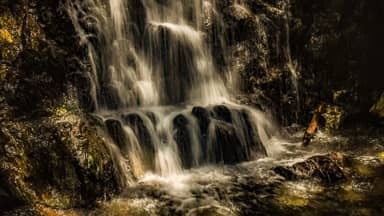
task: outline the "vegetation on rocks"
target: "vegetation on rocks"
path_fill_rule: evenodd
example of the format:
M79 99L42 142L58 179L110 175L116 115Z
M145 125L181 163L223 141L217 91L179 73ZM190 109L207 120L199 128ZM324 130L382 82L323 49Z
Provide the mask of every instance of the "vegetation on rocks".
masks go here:
M20 205L40 203L45 206L64 208L89 205L98 199L104 199L110 196L119 189L119 184L116 178L114 164L105 141L97 134L97 129L88 123L87 116L79 106L74 76L79 70L76 59L80 58L74 35L62 1L49 2L45 1L30 1L18 0L0 3L0 145L0 210L8 209Z

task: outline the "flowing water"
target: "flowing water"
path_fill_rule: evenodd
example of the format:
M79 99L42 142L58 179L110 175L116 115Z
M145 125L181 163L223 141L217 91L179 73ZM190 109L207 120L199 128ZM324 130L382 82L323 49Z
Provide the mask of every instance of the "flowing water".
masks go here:
M276 165L295 162L315 152L295 150L294 155L289 149L298 147L299 142L285 142L277 138L276 128L263 112L234 103L231 99L236 89L227 87L232 75L219 72L215 66L212 54L212 43L208 43L207 28L212 28L212 19L220 23L212 31L215 36L214 42L224 47L221 25L222 21L215 9L215 0L74 0L68 2L67 7L82 44L87 48L90 69L89 78L92 84L90 94L96 109L95 113L104 122L106 138L110 140L110 148L121 183L127 187L118 199L104 203L92 214L99 215L253 215L261 213L280 214L286 211L287 215L295 214L297 209L304 207L312 208L308 200L315 199L324 187L305 182L281 185L281 179L269 169ZM298 95L297 80L298 76L289 53L289 38L287 38L288 69L292 74L294 86ZM242 8L242 1L236 1L236 6Z
M149 173L165 176L181 173L185 169L213 164L232 164L264 157L274 152L274 148L268 144L275 132L273 125L261 112L232 102L230 93L225 85L227 80L215 68L209 44L206 39L206 20L212 19L219 20L215 11L215 1L160 1L156 0L136 1L112 0L108 1L87 0L83 1L68 1L67 8L83 44L87 49L92 71L89 75L92 85L90 94L96 107L96 112L104 121L109 135L115 146L119 146L120 152L118 158L126 158L135 177L139 178Z

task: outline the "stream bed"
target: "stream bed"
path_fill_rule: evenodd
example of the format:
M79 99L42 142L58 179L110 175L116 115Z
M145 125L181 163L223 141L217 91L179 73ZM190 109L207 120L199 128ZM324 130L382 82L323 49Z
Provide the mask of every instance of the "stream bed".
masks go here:
M54 215L185 215L193 216L198 215L327 215L383 215L384 211L383 203L384 199L384 141L380 133L374 133L359 135L355 132L348 132L349 136L344 135L332 136L320 132L309 147L301 147L301 132L293 133L285 141L275 139L283 149L280 153L271 157L229 166L225 165L208 166L184 171L180 174L167 176L161 176L148 173L141 178L132 186L126 188L119 196L107 201L100 201L88 209L57 210L41 207L36 209L26 208L7 213L6 215L27 215L39 212L43 214L50 213ZM275 167L282 166L287 167L302 161L310 161L311 156L327 155L331 151L343 156L343 163L340 167L345 176L344 180L332 182L325 182L318 178L313 177L292 179L287 179L273 171Z

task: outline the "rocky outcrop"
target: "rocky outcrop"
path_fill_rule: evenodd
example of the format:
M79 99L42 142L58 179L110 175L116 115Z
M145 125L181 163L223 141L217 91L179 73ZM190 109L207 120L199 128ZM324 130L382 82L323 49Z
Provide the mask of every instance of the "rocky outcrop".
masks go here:
M382 75L380 61L381 51L384 47L384 42L380 39L384 36L383 25L379 20L383 19L384 4L380 1L352 1L339 0L322 2L316 1L292 1L291 40L292 55L300 62L302 70L302 85L306 93L302 95L303 100L308 101L305 105L313 106L310 101L322 100L332 105L341 107L347 118L351 116L362 116L359 121L363 121L370 108L382 90L383 85L377 78Z
M229 0L216 3L223 21L221 28L226 35L225 40L225 58L218 64L225 65L224 71L231 71L233 77L238 78L237 86L241 86L243 92L252 97L274 112L282 124L286 125L296 122L306 124L311 119L311 112L321 101L329 105L330 110L335 110L339 113L331 111L327 117L330 121L327 127L334 131L343 127L343 119L355 118L363 121L372 105L382 92L383 85L378 77L382 77L380 61L381 51L384 47L384 43L381 39L384 35L383 25L380 21L383 17L384 5L380 0L368 1L348 1L344 0L330 1L270 1L264 0L236 2ZM339 120L340 112L343 116ZM219 41L220 38L212 41Z
M96 129L89 126L86 120L68 111L62 111L66 113L59 116L53 116L31 121L26 120L5 122L2 125L3 142L0 148L1 154L0 162L1 166L1 186L7 189L14 198L28 204L39 202L47 206L65 208L89 204L100 197L111 196L119 187L115 172L114 165L108 150L101 137L97 136Z
M17 205L32 204L40 203L47 206L65 208L76 206L88 205L98 199L110 196L119 189L113 162L106 144L102 138L97 135L97 128L90 125L83 111L92 109L92 105L87 102L88 94L86 73L87 67L81 63L82 52L78 44L75 31L64 6L65 1L55 1L15 0L15 1L0 1L0 139L0 211Z
M292 78L293 67L287 67L293 65L290 54L290 48L287 42L289 38L288 12L285 1L244 1L241 3L234 1L221 1L216 3L219 11L221 12L223 33L225 36L225 41L222 50L225 50L225 57L222 63L217 64L226 66L222 70L230 72L233 80L232 84L234 89L239 89L254 100L258 102L257 104L267 108L273 112L275 116L280 116L281 122L286 123L297 121L297 114L300 110L298 108L297 93L294 81Z

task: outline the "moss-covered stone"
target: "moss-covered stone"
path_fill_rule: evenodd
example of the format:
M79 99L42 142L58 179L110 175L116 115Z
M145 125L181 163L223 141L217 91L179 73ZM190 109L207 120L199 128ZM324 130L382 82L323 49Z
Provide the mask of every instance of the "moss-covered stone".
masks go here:
M12 194L28 203L41 203L47 206L62 208L66 208L86 204L95 200L99 197L109 196L119 187L115 177L113 163L105 144L100 137L97 137L95 129L90 127L86 121L73 113L68 113L65 115L54 116L30 123L24 121L10 122L3 124L3 130L7 131L7 140L3 146L4 155L1 159L0 163L4 169L2 170L7 182L11 182L13 190Z
M27 204L34 205L38 203L57 208L67 208L75 206L88 205L98 199L108 197L118 190L120 186L115 173L114 164L104 140L99 136L95 127L90 126L85 115L80 107L73 74L82 74L85 69L77 64L81 56L71 22L63 6L63 1L14 0L16 1L0 1L0 192L4 190L0 195L0 212L4 206L1 199L15 200L15 204L22 205Z

